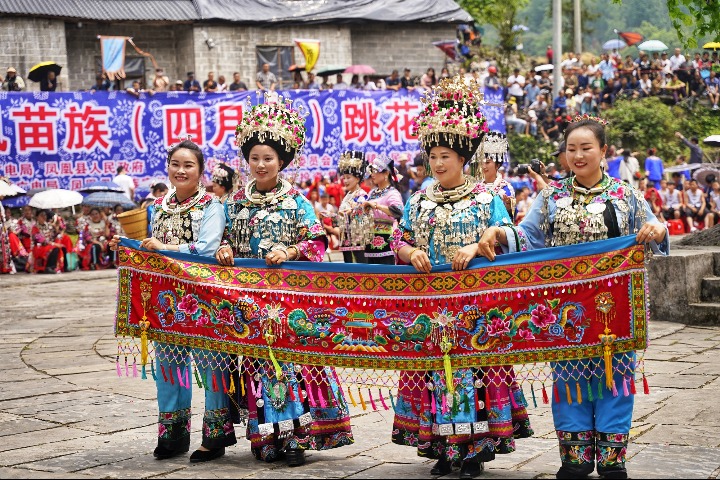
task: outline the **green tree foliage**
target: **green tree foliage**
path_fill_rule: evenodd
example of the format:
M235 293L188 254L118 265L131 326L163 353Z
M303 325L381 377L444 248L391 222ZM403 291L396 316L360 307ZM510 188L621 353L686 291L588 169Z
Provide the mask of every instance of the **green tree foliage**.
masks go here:
M556 149L554 145L546 143L541 137L536 138L529 135L521 134L510 132L508 139L510 160L512 164L529 164L532 159L537 158L546 164L555 161L551 155Z

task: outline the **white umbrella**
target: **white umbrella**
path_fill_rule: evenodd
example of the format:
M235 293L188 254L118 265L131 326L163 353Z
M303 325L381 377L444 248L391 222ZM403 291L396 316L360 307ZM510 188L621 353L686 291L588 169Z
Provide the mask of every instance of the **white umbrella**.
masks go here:
M8 183L3 180L1 181L0 182L0 196L4 197L13 196L17 194L11 187Z
M63 189L49 189L34 195L30 201L29 205L36 208L46 209L63 208L74 206L83 202L83 197L79 192Z
M649 40L644 42L637 46L638 50L640 50L652 52L668 50L668 47L662 41L656 40Z
M703 140L704 143L710 146L715 147L720 147L720 135L711 135Z
M554 69L554 65L552 64L542 64L544 65L539 65L535 67L535 71L537 72L549 70L553 70Z

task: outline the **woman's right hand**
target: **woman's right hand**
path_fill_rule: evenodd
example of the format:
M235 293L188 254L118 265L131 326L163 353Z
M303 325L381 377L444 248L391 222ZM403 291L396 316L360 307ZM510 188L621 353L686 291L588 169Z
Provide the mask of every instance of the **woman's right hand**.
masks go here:
M233 252L231 246L225 245L219 248L216 253L215 257L219 264L225 266L232 266L234 263Z
M498 243L500 238L499 235L502 230L498 227L490 227L486 229L478 243L478 255L483 256L489 260L494 261L496 255L495 252L495 247Z
M120 236L118 235L114 235L109 241L108 243L110 250L115 251L117 251L120 240Z
M429 258L426 252L420 249L414 249L410 255L409 262L415 267L418 272L423 273L430 273L432 266Z

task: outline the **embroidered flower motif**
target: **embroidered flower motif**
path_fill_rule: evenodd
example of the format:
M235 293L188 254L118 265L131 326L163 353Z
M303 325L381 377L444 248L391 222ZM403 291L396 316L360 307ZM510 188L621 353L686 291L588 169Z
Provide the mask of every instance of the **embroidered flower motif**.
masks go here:
M178 305L178 309L190 315L194 315L198 311L199 305L197 299L192 295L185 295L181 301Z
M511 321L503 316L493 316L487 326L486 329L487 334L492 337L497 337L506 334L510 331L511 325Z
M441 311L435 312L433 320L431 318L431 323L436 325L440 327L447 327L452 325L456 319L454 315L446 309L444 309Z
M537 328L542 329L546 327L555 323L558 317L553 313L551 309L545 305L539 304L533 310L531 314L531 321Z
M532 340L536 339L535 338L533 334L530 330L526 329L521 329L518 331L518 335L523 339L527 341Z
M376 248L380 248L386 245L386 243L385 239L381 236L375 236L372 240L371 245Z
M161 423L159 424L158 425L158 436L161 437L162 437L167 434L167 429L165 425Z
M202 327L206 326L210 324L210 318L204 311L200 316L196 322L196 326L198 327Z
M233 325L235 321L234 315L230 309L222 309L217 311L216 317L217 323L221 323L227 325Z
M226 435L234 432L234 427L232 423L233 422L227 421L223 426L224 433L226 434Z

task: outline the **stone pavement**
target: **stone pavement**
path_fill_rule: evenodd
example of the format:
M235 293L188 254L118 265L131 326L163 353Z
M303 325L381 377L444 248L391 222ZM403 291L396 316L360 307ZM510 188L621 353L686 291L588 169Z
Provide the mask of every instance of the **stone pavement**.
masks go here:
M37 276L20 275L0 277L0 442L0 478L119 478L123 477L196 478L427 478L433 462L416 457L414 449L390 444L391 412L351 409L356 444L335 450L309 453L306 466L290 469L283 464L265 464L255 461L244 438L222 458L208 464L190 465L186 456L158 462L152 456L157 431L153 381L117 377L114 366L116 346L113 334L116 283L114 271ZM720 410L715 403L720 393L720 328L691 327L669 322L670 318L650 324L652 344L645 357L651 390L650 395L637 395L628 466L632 478L716 478L720 472ZM517 451L488 464L483 478L552 478L560 463L548 405L529 409L536 437L517 441ZM195 395L193 426L202 422L202 395ZM199 445L200 434L195 427L191 449ZM457 471L446 478L457 478Z

